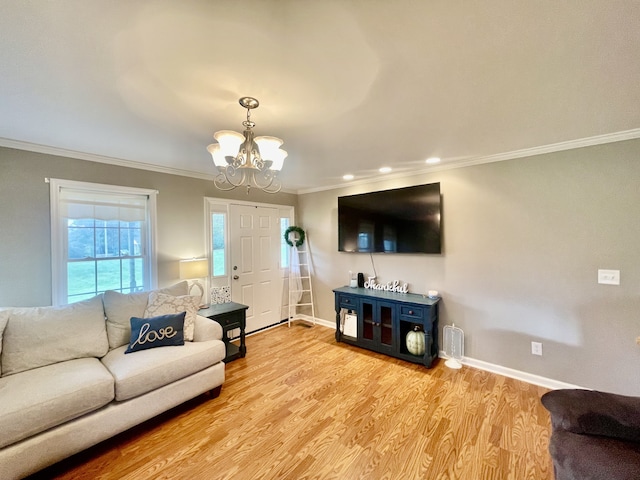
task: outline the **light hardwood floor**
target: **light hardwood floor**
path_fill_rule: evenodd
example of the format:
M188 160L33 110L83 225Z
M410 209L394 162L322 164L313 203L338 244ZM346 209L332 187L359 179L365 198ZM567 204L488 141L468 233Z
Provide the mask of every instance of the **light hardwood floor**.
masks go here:
M440 360L433 370L335 342L332 329L295 323L291 328L282 326L247 338L248 356L226 365L227 378L219 398L211 399L203 396L42 472L33 478L80 479L363 479L550 480L554 477L548 452L549 416L538 401L546 389L471 368L450 371Z

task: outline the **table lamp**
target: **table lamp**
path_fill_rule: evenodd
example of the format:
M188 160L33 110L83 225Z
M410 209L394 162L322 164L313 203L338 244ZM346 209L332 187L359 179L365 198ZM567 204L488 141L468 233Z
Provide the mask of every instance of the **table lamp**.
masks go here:
M192 259L180 260L179 265L179 269L180 279L187 280L192 280L192 283L189 288L189 292L191 295L191 288L196 287L200 290L200 307L203 308L207 306L204 303L204 293L205 291L203 286L198 280L209 276L209 263L207 258L194 258Z

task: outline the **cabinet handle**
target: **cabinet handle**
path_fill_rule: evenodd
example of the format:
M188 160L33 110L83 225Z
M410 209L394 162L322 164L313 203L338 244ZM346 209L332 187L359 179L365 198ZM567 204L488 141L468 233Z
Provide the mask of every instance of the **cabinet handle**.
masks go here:
M409 315L413 315L414 314L413 310L409 310L408 313Z

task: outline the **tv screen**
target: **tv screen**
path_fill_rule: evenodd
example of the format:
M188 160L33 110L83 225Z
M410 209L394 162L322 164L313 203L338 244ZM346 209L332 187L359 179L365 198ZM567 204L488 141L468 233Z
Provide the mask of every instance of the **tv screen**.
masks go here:
M338 250L344 252L389 253L414 253L437 254L441 253L441 208L440 183L430 184L338 197Z

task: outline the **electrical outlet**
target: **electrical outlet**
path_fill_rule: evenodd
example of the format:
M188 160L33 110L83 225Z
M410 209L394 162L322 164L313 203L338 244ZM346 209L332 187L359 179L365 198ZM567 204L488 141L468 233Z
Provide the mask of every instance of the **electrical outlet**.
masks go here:
M598 269L598 283L601 284L616 285L620 285L620 270L610 270Z
M537 355L542 356L542 343L540 342L533 342L532 340L531 345L531 352L533 355Z

